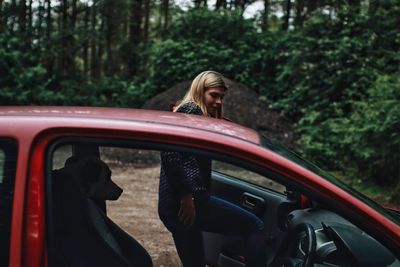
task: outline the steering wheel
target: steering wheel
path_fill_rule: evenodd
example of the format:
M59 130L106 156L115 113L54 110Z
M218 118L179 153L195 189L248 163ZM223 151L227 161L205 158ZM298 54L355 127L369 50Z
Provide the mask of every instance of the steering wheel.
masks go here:
M283 240L280 246L273 262L272 266L296 267L298 266L307 267L311 267L313 266L316 249L316 237L315 232L313 226L307 223L302 223L297 225L289 231ZM306 242L305 246L301 245L302 249L303 247L304 257L302 260L294 255L289 255L294 251L288 251L289 248L294 246L291 243L298 239L297 237L301 235L304 232Z

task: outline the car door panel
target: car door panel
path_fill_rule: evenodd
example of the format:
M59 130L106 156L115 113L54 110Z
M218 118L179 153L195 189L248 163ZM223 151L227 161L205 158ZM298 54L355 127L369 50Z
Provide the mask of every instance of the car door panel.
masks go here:
M268 253L274 251L282 233L279 227L280 220L277 215L280 206L287 202L286 196L280 193L252 184L218 172L213 172L211 189L212 195L216 196L235 204L253 213L263 220L265 227L265 239L268 249L267 254L272 255L274 253ZM219 267L232 266L243 266L244 244L243 240L239 237L225 236L218 234L204 232L203 235L205 246L205 251L207 262L213 264L217 263Z

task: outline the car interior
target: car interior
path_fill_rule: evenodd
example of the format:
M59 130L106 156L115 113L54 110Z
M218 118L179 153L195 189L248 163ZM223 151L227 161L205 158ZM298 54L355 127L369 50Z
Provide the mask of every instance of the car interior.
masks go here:
M213 159L212 183L211 188L212 194L242 207L252 212L264 221L267 250L266 266L330 266L400 266L400 261L389 249L343 216L336 210L301 192L284 177L273 172L230 157L205 151L150 143L117 140L65 138L54 143L48 153L48 184L49 266L152 266L151 252L147 251L146 241L141 243L109 217L110 207L104 196L100 197L85 194L80 183L83 161L89 157L93 157L112 167L112 172L124 171L130 168L136 171L147 166L159 166L159 151L164 150L189 151L209 156ZM211 267L245 267L243 236L224 236L217 233L203 233L207 264ZM83 176L92 175L96 172L89 168ZM158 173L154 173L152 179L157 179ZM118 199L115 204L112 208L118 207ZM132 202L132 206L141 204ZM156 213L153 218L158 218Z
M76 146L74 156L68 158L63 168L56 170L52 172L53 219L56 244L54 262L54 266L152 266L151 258L144 248L133 238L107 217L105 204L106 198L101 190L82 189L84 179L102 176L98 171L101 161L97 152L90 146ZM97 181L90 181L85 185L93 187Z

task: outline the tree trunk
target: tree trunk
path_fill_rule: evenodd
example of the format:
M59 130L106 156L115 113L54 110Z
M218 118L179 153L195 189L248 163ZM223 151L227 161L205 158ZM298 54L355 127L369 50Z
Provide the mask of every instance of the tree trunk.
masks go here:
M19 7L18 17L19 31L22 33L26 32L26 1L24 0L20 0Z
M267 32L268 31L269 23L269 18L270 4L270 0L264 0L264 9L262 15L262 30L263 32Z
M140 43L142 39L142 31L141 27L143 16L142 0L133 0L131 4L130 30L130 39L129 37L131 49L132 48L127 60L128 70L127 75L131 76L135 75L138 69L139 62L138 64L137 48Z
M3 12L3 0L0 0L0 33L2 33L4 28L6 27L7 23L7 18Z
M17 5L16 0L12 0L11 5L10 20L11 20L9 29L11 29L11 32L14 32L16 25L18 14L18 9Z
M360 0L348 0L348 2L352 9L355 14L359 14L361 10L361 5Z
M67 42L68 44L67 35L67 34L68 12L67 14L68 9L67 0L62 0L61 11L61 41L61 48L59 57L60 65L59 65L57 70L56 71L60 73L62 77L66 76L68 66L66 61L67 57L67 51L68 47Z
M204 1L200 0L194 0L194 4L196 8L197 8L201 7L201 3Z
M53 29L52 25L53 21L52 18L51 1L49 0L45 0L44 7L44 12L46 13L45 32L45 37L43 38L44 42L44 49L45 51L42 56L43 64L47 71L49 77L53 76L55 63L54 60L53 53L51 53L52 46L52 42L51 33Z
M291 4L292 6L291 0L286 0L284 3L284 15L283 20L282 29L286 31L287 30L289 29L290 16L291 10Z
M83 75L85 80L88 80L89 70L89 57L88 59L89 51L89 41L87 37L85 35L84 39L83 48L83 64L84 62L83 71ZM86 4L86 7L84 21L84 30L85 32L89 32L89 28L90 12L90 8L88 4Z
M50 39L52 28L52 24L51 7L51 0L46 0L47 6L46 24L46 38L48 42Z
M304 1L302 0L297 0L296 3L296 14L294 23L296 27L298 27L302 25L304 20Z
M68 26L68 41L69 39L68 48L68 60L70 67L69 71L70 71L69 75L75 75L76 73L75 63L76 51L75 33L78 14L77 7L77 1L79 0L72 0L72 13L70 17L70 22Z
M146 42L148 41L149 24L150 14L150 0L145 0L144 12L145 16L144 22L143 33L143 41Z
M142 34L141 27L143 16L142 0L132 0L130 21L129 25L130 29L130 41L135 47L140 43Z
M167 29L169 25L169 0L162 0L162 12L164 20L163 29L166 30L167 30Z
M43 47L42 46L41 44L44 37L42 34L43 20L43 16L44 6L42 1L40 0L38 0L37 15L37 21L36 25L37 33L37 38L39 47Z
M307 15L311 14L313 12L317 9L317 0L308 0L307 2L306 0L307 11Z
M97 58L97 78L100 78L103 73L103 59L102 61L104 47L103 40L100 36L100 40L98 40ZM104 31L104 25L102 22L102 24L100 27L100 32Z
M30 0L29 0L28 11L28 23L27 27L28 31L28 35L32 36L33 30L32 32L33 28L33 17L32 2L34 1Z
M100 59L99 55L101 55L102 54L98 52L98 48L100 45L100 41L96 34L95 37L91 37L90 60L90 77L94 79L96 79L100 77ZM91 33L93 34L97 32L96 25L97 27L97 8L98 0L94 0L91 9Z
M105 21L105 45L107 61L106 60L105 71L106 75L110 75L112 74L115 67L115 63L113 47L114 43L115 33L115 29L114 25L116 24L114 20L115 19L113 15L115 7L115 4L113 0L106 0L105 3L104 13Z
M77 0L73 0L72 3L72 13L70 17L71 19L69 29L70 27L70 34L73 35L75 31L77 18Z
M227 1L225 0L217 0L215 5L216 9L222 9L220 8L225 9L226 9L227 5Z
M72 11L71 16L69 11L70 7L67 0L63 0L61 7L61 15L62 19L61 24L61 45L60 58L61 58L59 67L58 71L61 75L62 79L67 79L75 75L75 65L74 58L75 60L74 37L74 29L76 21L76 0L72 0Z

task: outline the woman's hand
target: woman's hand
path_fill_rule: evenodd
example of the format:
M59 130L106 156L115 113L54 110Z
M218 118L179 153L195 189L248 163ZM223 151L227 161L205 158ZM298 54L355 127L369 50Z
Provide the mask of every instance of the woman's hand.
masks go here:
M185 225L193 225L194 222L196 217L196 213L195 209L194 200L192 196L192 194L187 194L182 197L181 202L181 206L178 214L179 218L180 221Z

